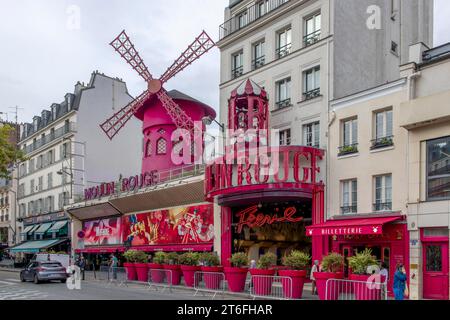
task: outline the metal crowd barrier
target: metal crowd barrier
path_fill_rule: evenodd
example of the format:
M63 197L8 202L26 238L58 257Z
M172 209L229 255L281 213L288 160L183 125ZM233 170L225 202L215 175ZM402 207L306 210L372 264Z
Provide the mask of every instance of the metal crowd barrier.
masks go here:
M222 294L223 298L225 291L225 274L220 272L203 272L199 271L194 273L194 288L196 291L194 295L195 297L199 293L205 294L206 293L212 293L211 299L215 298L217 294Z
M115 284L113 285L123 286L123 285L127 286L128 279L127 272L126 268L117 267L101 266L100 269L97 274L98 278L98 280L106 282L106 286L108 287L110 285Z
M256 298L276 300L290 300L292 296L292 278L288 277L274 276L267 276L257 275L255 276L251 276L250 289L250 296L255 300Z
M166 288L167 289L171 292L172 292L172 270L162 269L149 269L148 274L148 285L149 285L148 289L155 289L155 292L162 288L162 291L160 292L164 292Z
M364 281L347 280L337 279L328 279L326 285L325 300L387 300L387 283L377 282L372 280Z

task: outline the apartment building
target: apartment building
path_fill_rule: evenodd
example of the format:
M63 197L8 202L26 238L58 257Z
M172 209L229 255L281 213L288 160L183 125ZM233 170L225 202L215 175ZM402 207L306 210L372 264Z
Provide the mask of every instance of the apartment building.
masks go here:
M64 206L84 198L83 190L89 186L108 181L120 170L125 174L133 174L139 172L142 147L134 137L141 135L139 122L133 118L117 139L110 141L106 138L99 126L109 115L123 107L132 100L125 83L119 79L109 77L96 71L92 73L89 84L77 83L73 93L66 93L63 103L55 103L47 110L43 110L39 116L35 116L32 122L21 125L19 146L24 152L28 159L18 165L18 217L23 224L22 241L34 241L11 249L14 253L26 253L54 246L63 251L67 251L71 245L67 240L70 234L69 220L64 210Z

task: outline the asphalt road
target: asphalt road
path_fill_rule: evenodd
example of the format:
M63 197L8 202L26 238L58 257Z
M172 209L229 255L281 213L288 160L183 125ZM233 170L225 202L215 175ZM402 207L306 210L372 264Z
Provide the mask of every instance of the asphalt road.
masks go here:
M129 284L128 286L112 284L91 280L82 282L80 290L69 290L66 285L59 282L44 283L36 284L29 282L21 283L19 277L19 273L0 271L0 300L201 300L210 299L210 297L199 295L194 297L194 291L173 289L172 293L165 289L165 292L150 290L148 286ZM242 299L242 297L234 297L226 296L226 299Z

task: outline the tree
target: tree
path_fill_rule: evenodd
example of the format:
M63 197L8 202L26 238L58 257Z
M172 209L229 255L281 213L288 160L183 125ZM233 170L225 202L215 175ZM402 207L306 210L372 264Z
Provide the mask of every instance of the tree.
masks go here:
M8 124L0 125L0 178L10 179L10 171L9 169L11 165L19 161L24 161L26 159L22 151L17 149L17 146L13 142L11 138L14 133L15 128Z

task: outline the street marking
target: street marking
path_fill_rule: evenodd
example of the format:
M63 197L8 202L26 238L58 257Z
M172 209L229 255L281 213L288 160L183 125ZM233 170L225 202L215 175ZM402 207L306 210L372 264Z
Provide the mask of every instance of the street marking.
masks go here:
M0 284L11 285L15 285L15 283L5 281L1 281L0 279Z

